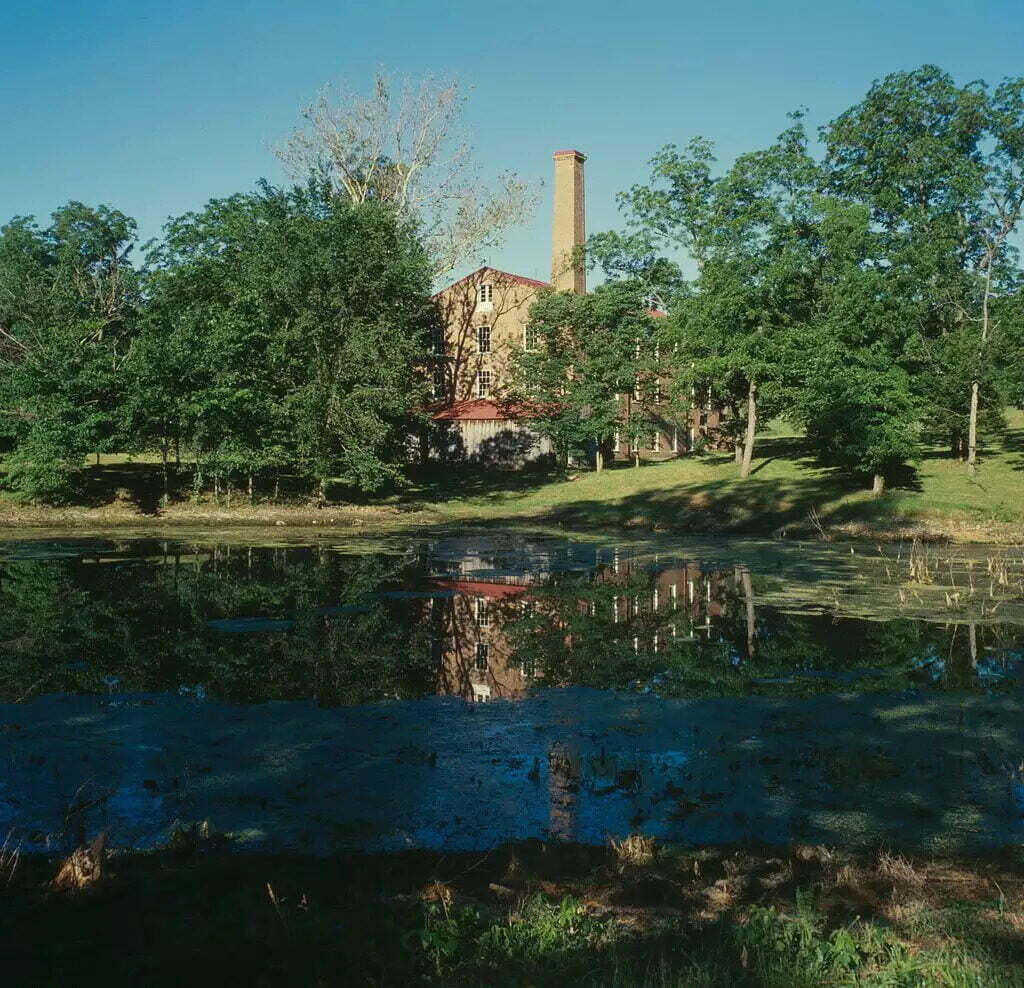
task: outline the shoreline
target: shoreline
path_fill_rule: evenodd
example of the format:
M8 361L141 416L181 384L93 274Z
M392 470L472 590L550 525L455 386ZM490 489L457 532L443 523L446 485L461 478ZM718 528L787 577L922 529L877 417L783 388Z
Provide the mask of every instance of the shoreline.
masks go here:
M701 527L685 524L676 526L636 517L623 524L595 518L588 522L577 514L566 520L559 511L500 511L487 518L474 511L332 505L321 508L281 505L219 507L176 504L151 515L120 506L50 508L32 506L0 508L0 534L7 537L47 530L72 535L106 531L146 533L222 529L226 531L336 533L367 535L403 535L431 529L477 531L511 530L608 537L616 535L727 538L757 538L784 541L910 543L1024 545L1024 524L967 519L950 516L911 518L892 516L876 522L800 523L777 527L752 525L746 521Z

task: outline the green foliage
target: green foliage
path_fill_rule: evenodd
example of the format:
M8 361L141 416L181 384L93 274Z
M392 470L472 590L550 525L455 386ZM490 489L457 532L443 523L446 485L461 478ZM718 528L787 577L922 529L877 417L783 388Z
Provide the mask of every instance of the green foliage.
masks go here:
M641 289L635 282L622 282L600 287L589 295L544 292L530 309L530 326L535 345L517 352L513 360L510 398L525 405L533 428L550 439L563 456L590 448L607 449L617 429L630 436L646 434L658 419L662 348L659 321L646 310Z
M222 476L294 471L320 489L329 476L365 491L399 478L406 437L426 394L420 372L430 317L428 302L429 266L412 230L385 207L371 203L354 206L315 188L280 190L265 185L255 194L211 202L201 213L182 216L168 224L166 242L150 256L152 301L134 366L138 398L128 405L133 429L142 441L165 451L172 437L186 442L202 472Z
M135 238L135 221L106 206L92 209L74 201L53 214L51 227L41 231L30 218L17 218L0 230L0 431L15 451L6 460L7 484L25 498L50 502L70 499L86 453L110 449L118 443L125 358L130 349L140 302L138 280L129 259Z

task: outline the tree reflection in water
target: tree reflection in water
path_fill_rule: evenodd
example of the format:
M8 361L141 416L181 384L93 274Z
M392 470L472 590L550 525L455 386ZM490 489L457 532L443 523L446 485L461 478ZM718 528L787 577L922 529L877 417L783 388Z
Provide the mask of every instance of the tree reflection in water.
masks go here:
M531 688L575 685L637 690L675 697L799 696L836 691L880 691L922 687L970 691L1013 686L1022 648L1020 627L939 613L930 620L902 618L878 621L839 617L814 606L778 606L786 588L786 574L748 563L722 565L679 554L636 554L620 548L522 540L472 546L412 540L388 551L339 551L328 545L267 547L135 540L120 542L23 544L0 559L0 696L9 701L54 692L185 692L245 703L277 699L312 699L323 705L359 704L445 693L476 702L523 697Z

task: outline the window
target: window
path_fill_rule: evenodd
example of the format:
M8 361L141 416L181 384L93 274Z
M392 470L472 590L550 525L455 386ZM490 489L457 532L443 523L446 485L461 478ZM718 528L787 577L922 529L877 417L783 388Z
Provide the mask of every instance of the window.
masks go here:
M633 397L635 401L639 401L642 399L641 384L639 374L635 378L634 384Z
M489 627L491 623L487 598L482 597L476 597L474 601L475 609L474 607L475 621L477 626L482 628Z
M613 452L618 454L621 450L621 435L619 430L615 430L614 434L613 447Z
M445 391L445 372L443 366L436 366L433 372L433 398L438 399L443 398Z
M655 385L654 402L659 405L663 400L663 396L661 388L661 382L660 378L656 380Z
M477 291L478 301L480 303L487 303L491 302L493 297L492 286L490 283L484 283L479 286Z
M536 328L529 323L524 326L523 335L523 345L526 350L533 350L537 349L538 343L538 332Z
M480 370L477 376L477 398L485 398L489 396L491 384L491 375L490 371Z
M477 642L475 652L475 669L480 672L485 672L488 670L489 650L489 643Z
M660 433L656 431L652 433L650 443L650 451L657 453L660 449Z
M521 665L521 672L524 678L533 678L536 674L536 670L535 661L532 659L526 659Z
M445 335L443 327L435 327L432 329L431 338L432 352L435 354L443 354L445 351Z
M440 664L444 661L445 647L444 639L435 638L431 640L431 655L432 659L435 664Z
M491 348L491 329L489 325L481 325L477 330L477 336L478 350L481 354L490 352Z

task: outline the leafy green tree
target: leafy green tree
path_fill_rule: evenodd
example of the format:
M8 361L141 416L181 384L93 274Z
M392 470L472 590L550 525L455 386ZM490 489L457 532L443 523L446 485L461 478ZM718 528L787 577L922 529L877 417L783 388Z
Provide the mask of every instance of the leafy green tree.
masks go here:
M73 202L53 213L51 226L41 230L31 218L17 218L0 230L0 427L13 449L5 462L8 484L30 499L66 500L88 452L108 450L118 445L124 364L131 345L140 303L138 279L129 257L135 242L135 221L106 205L95 209Z
M820 295L818 315L805 327L802 368L790 413L805 425L807 434L824 460L873 478L873 491L881 495L887 480L899 466L913 458L917 448L920 425L920 402L913 385L914 362L907 350L915 308L908 304L904 272L875 264L877 232L872 230L867 208L832 199L822 201Z
M661 349L656 318L646 309L642 292L635 283L620 282L603 286L588 294L542 292L529 311L532 345L517 352L513 359L508 401L521 406L520 412L537 432L549 438L565 460L571 452L594 448L596 468L602 469L604 457L617 430L633 436L649 431L657 413Z
M614 277L627 275L641 281L655 296L667 300L674 338L671 389L676 406L688 405L695 396L707 394L713 403L730 405L741 478L750 473L758 420L783 405L793 330L809 318L814 306L817 258L815 196L820 178L798 113L792 124L769 149L742 155L724 176L713 176L713 147L704 139L694 139L683 152L669 145L653 159L651 184L635 187L619 199L626 214L626 233L598 235L588 246L592 258ZM684 251L696 267L696 278L686 287L678 268L664 255ZM745 426L740 424L740 406L746 406Z
M914 378L925 424L946 432L955 454L967 456L969 470L974 471L979 426L987 432L1001 425L1000 366L1005 359L991 320L992 302L1013 282L1014 263L1009 239L1019 222L1024 186L1021 180L1022 142L1022 82L1010 79L991 93L982 81L959 86L937 66L927 65L913 71L894 73L875 83L864 99L822 129L831 189L841 198L867 207L877 238L873 264L894 272L888 288L900 287L905 320L912 329L906 347L919 361Z
M143 380L162 381L169 366L188 370L174 402L153 401L137 409L141 431L164 445L170 432L182 432L200 470L224 477L239 473L249 477L286 468L311 481L322 498L329 477L368 492L400 477L407 435L427 392L422 370L429 328L429 265L412 227L399 221L388 206L370 202L356 205L330 196L315 185L283 191L263 184L256 193L212 202L200 213L186 215L168 224L166 242L150 257L152 306L138 372ZM175 408L175 423L167 424L161 409Z

